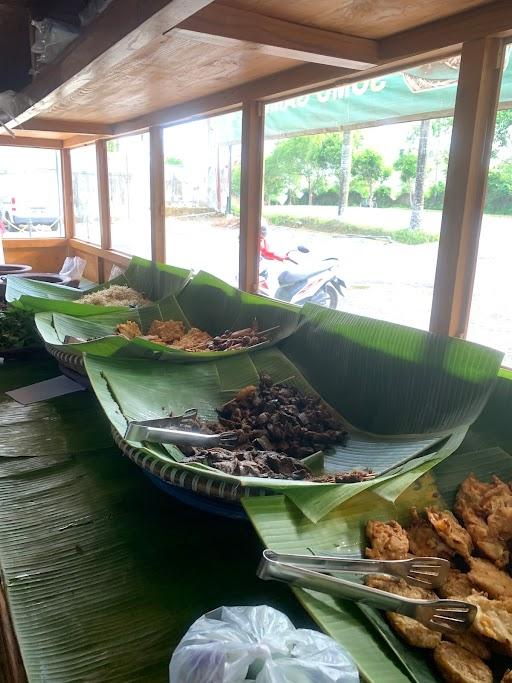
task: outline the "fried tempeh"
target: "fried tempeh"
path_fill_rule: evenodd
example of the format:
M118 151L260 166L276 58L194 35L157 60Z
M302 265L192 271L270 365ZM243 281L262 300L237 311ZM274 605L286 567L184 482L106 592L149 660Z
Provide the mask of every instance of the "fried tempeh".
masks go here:
M490 649L485 642L481 638L469 631L465 632L456 632L444 634L444 638L454 643L460 647L471 652L481 659L484 660L490 659L492 654Z
M116 326L116 333L131 339L142 336L142 332L139 326L136 322L132 321L127 321Z
M504 646L506 651L512 650L512 601L508 600L491 600L480 594L474 594L464 599L477 607L477 614L472 626L473 631L482 636L498 643Z
M512 598L512 578L504 571L496 567L493 563L486 559L474 557L469 559L470 570L468 574L468 579L479 589L485 592L492 598L500 599L501 598Z
M386 616L391 626L403 640L412 646L427 649L434 649L441 641L441 634L430 629L414 619L394 612L386 612ZM411 586L402 579L396 580L382 576L368 576L365 580L366 585L381 590L405 597L414 599L431 600L436 599L435 593L426 590L419 587Z
M431 508L426 509L428 518L434 529L445 543L457 553L466 558L470 556L473 550L473 545L472 540L469 534L460 524L453 514L447 510L442 511Z
M491 670L479 657L451 642L443 641L434 649L434 660L444 679L448 683L493 683L493 676Z
M397 521L392 520L387 523L371 520L367 523L366 530L366 534L372 548L366 548L366 556L373 559L390 560L406 559L409 551L409 542L407 534Z
M473 585L466 574L455 568L450 568L446 580L437 590L437 591L442 598L464 598L473 592Z
M149 328L148 335L159 337L164 343L171 343L182 338L185 334L185 329L182 321L168 320L169 321L158 320L154 320Z
M445 544L429 522L418 514L417 510L414 506L410 511L412 522L406 529L406 531L409 541L410 552L418 557L437 557L449 560L453 557L454 551Z

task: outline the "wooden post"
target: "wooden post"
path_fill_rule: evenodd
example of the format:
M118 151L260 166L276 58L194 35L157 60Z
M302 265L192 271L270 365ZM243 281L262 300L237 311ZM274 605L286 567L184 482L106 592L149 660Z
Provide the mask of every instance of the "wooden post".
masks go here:
M152 260L164 263L166 258L165 236L165 182L163 128L159 127L150 128L149 134L150 136L150 196L151 218L151 248Z
M72 175L70 153L70 149L61 149L61 164L63 207L64 229L64 235L68 241L74 237L74 215L73 198Z
M240 216L239 287L247 291L254 292L258 291L259 255L259 247L262 207L264 152L264 107L263 103L256 101L245 102L243 107L242 130L240 207Z
M111 249L111 229L110 210L109 187L107 152L106 141L104 139L96 141L97 176L100 224L100 245L102 249L107 250ZM106 277L104 270L104 259L98 256L98 277L100 282L104 281Z
M504 49L503 40L487 37L463 44L447 176L430 326L431 332L460 337L465 335L469 319L474 278L476 269L481 223L485 198L490 155L492 145L503 65Z

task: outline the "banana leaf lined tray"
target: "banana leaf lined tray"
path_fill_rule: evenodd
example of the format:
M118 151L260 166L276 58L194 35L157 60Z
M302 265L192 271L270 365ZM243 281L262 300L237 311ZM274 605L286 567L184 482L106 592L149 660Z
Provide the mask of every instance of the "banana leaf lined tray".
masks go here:
M459 452L438 465L401 493L394 503L379 496L375 488L339 506L317 524L313 523L283 495L243 499L243 505L264 544L274 550L286 553L323 553L360 556L365 547L364 528L368 519L407 521L410 506L424 507L444 501L448 507L452 507L458 486L471 471L482 480L489 481L492 474L496 474L506 480L512 479L512 457L499 448L492 448L478 452ZM392 631L380 612L366 606L297 587L294 592L310 615L325 632L340 642L353 656L365 680L371 683L436 683L440 678L431 666L428 656L421 651L407 646Z
M440 338L417 330L337 312L331 312L314 306L304 308L305 320L293 335L276 347L201 364L165 364L148 361L93 357L86 354L85 366L94 390L113 427L123 437L128 422L178 414L189 408L197 408L202 418L216 419L216 409L232 398L240 388L258 382L260 372L267 372L274 381L293 384L307 393L318 393L342 417L350 432L349 444L324 452L324 465L326 472L371 467L375 473L388 472L372 480L343 485L229 476L203 465L183 463L181 452L173 446L128 442L131 446L146 454L148 468L164 463L167 473L174 469L212 480L283 492L311 521L318 521L340 504L369 488L377 490L380 496L392 501L420 476L456 450L467 431L484 406L495 379L502 355L489 349L454 339ZM326 322L322 319L325 313L330 314Z
M11 302L19 299L22 304L35 312L50 311L77 316L89 316L108 312L125 311L127 307L115 306L102 306L87 304L81 304L76 302L81 296L105 289L112 285L123 285L128 286L145 295L153 302L158 302L166 296L179 294L191 277L191 271L168 265L157 263L138 257L132 257L126 272L105 283L92 288L84 292L75 288L32 280L28 278L6 277L6 301Z
M300 323L301 309L295 306L242 291L205 272L201 272L192 279L178 296L168 296L157 303L136 309L124 309L92 316L80 317L49 311L37 313L35 317L37 328L49 352L63 365L79 372L84 372L82 353L103 357L119 355L185 362L206 361L218 358L220 353L224 357L247 353L247 348L220 352L189 352L175 349L140 338L130 340L115 334L116 325L129 320L137 322L143 331L147 332L153 320L182 320L187 327L196 327L215 335L227 329L242 329L248 327L256 320L260 330L271 330L268 341L257 346L263 348L281 340L295 331ZM68 337L92 340L80 343L66 343Z

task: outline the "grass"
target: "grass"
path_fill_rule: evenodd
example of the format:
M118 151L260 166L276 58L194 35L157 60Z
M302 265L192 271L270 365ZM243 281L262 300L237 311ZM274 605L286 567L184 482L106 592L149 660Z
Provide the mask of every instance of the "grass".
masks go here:
M303 229L333 234L357 235L386 238L387 237L394 241L414 245L435 242L439 239L437 235L419 230L402 229L398 230L391 230L384 228L357 225L348 223L341 220L333 219L328 220L312 217L299 217L286 214L273 214L265 216L269 223L280 226Z

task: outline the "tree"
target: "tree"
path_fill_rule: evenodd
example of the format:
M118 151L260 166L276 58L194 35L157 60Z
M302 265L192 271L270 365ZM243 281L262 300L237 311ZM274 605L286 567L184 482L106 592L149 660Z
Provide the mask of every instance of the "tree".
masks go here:
M409 202L411 209L413 205L413 184L412 182L416 175L417 159L416 155L412 152L408 152L402 149L399 154L399 156L393 164L393 168L400 173L400 178L404 188L403 192L407 192L409 196Z
M510 127L512 126L512 109L499 110L497 113L494 137L494 144L493 157L499 149L507 146L509 142Z
M357 182L356 183L361 194L367 198L369 207L373 207L375 191L391 173L391 170L385 166L382 156L373 150L367 149L354 156L352 167L353 175Z
M352 130L343 130L342 152L340 161L339 180L340 189L338 207L338 216L341 217L348 204L348 199L351 176L352 162Z
M420 122L417 160L416 169L415 187L413 201L410 223L410 229L420 229L424 202L424 190L426 171L427 152L430 127L430 120L427 119Z
M348 198L351 175L352 157L352 130L343 130L340 134L336 133L332 133L322 136L318 157L319 159L319 165L326 175L336 178L339 187L338 206L338 215L341 216L348 203Z

